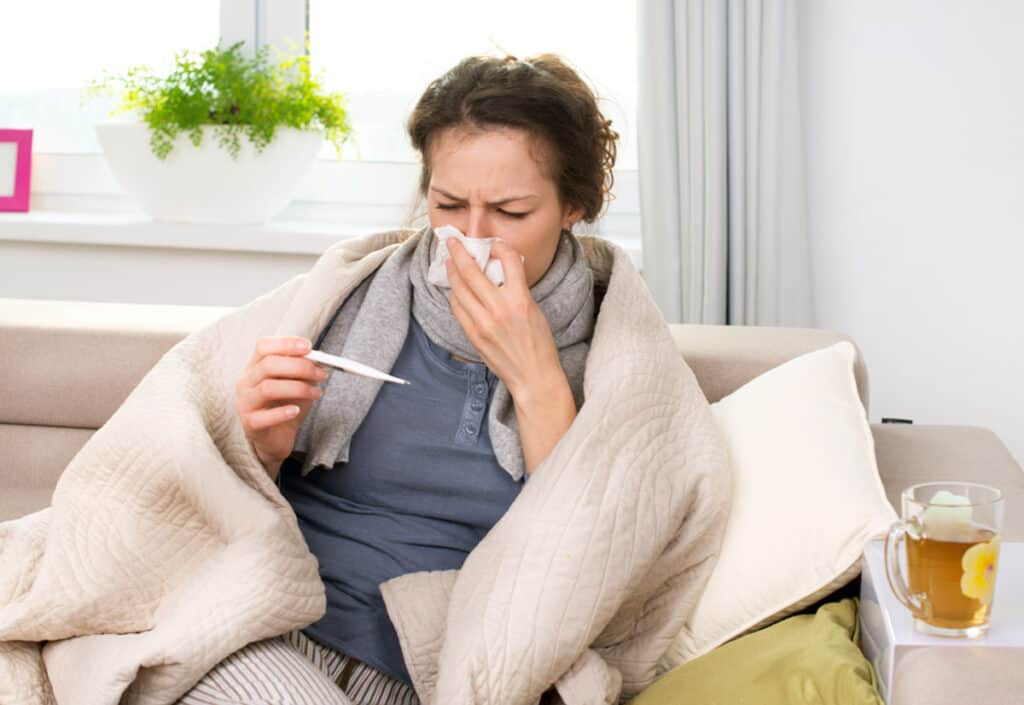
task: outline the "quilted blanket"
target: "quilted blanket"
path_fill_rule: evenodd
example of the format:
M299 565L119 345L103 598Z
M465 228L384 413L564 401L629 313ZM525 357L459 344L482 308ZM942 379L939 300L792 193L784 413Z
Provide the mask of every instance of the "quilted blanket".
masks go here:
M305 626L322 616L326 602L315 559L302 540L294 514L251 450L234 409L234 389L259 337L297 334L314 340L342 300L413 231L401 230L343 241L324 252L312 269L186 337L166 353L65 468L48 509L0 525L0 704L171 704L217 662L245 644ZM602 295L584 380L585 402L570 429L533 475L509 510L456 570L410 573L380 586L417 692L424 704L533 704L553 685L564 703L616 703L638 692L660 675L658 661L694 610L718 554L731 498L728 453L694 377L679 355L646 286L624 251L598 237L582 237L584 248Z

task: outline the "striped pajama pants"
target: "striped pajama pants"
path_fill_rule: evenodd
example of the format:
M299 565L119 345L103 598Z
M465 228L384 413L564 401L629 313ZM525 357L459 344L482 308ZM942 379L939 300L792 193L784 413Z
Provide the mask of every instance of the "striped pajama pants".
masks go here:
M285 635L252 643L235 652L219 663L178 701L179 705L420 705L412 686L393 678L345 654L318 643L296 630Z

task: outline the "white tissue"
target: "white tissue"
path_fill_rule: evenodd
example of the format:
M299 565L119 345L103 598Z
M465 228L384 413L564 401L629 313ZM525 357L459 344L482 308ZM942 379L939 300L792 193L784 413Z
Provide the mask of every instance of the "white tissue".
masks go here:
M956 540L969 534L972 526L972 516L973 512L968 497L960 495L944 490L935 492L922 516L925 535L936 540Z
M446 267L446 262L450 256L447 245L447 240L453 237L457 238L473 258L477 265L489 280L497 286L504 282L504 272L500 261L496 259L490 260L490 252L494 242L500 238L470 238L466 236L453 226L446 225L434 229L434 233L438 241L437 247L428 269L427 280L436 286L450 288ZM526 260L520 255L521 262Z

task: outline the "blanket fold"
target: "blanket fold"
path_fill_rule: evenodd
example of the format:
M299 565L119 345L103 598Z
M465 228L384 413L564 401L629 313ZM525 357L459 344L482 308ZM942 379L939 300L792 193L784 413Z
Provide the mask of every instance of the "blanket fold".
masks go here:
M234 387L261 336L299 335L315 340L340 302L414 231L395 231L340 242L324 253L312 269L189 336L166 353L107 422L74 457L57 484L50 509L0 525L0 703L172 703L220 660L247 643L297 629L319 619L325 608L323 586L292 511L253 453L234 410ZM660 675L657 662L693 611L716 559L729 507L731 479L726 451L694 376L683 362L644 283L623 251L600 238L581 237L584 252L604 292L583 379L585 402L571 428L537 470L517 500L456 571L412 572L380 586L417 692L425 705L460 703L534 704L554 684L564 703L613 703L632 696Z

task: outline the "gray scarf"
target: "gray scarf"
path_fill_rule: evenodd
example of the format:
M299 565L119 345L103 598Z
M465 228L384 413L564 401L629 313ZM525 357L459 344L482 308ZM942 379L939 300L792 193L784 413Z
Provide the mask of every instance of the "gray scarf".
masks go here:
M455 354L478 362L482 361L451 310L449 300L452 290L435 286L426 280L435 241L433 230L428 226L403 242L372 275L368 277L344 301L313 347L353 359L390 372L405 342L411 314L434 343ZM583 404L583 374L594 325L593 275L577 238L563 230L554 259L545 274L529 291L544 314L552 331L562 367L568 379L577 408ZM322 397L314 402L298 433L293 452L302 459L301 474L305 475L317 466L329 468L348 461L351 437L365 418L383 382L334 370L325 385ZM512 396L500 378L488 412L489 433L497 461L518 482L525 470Z

